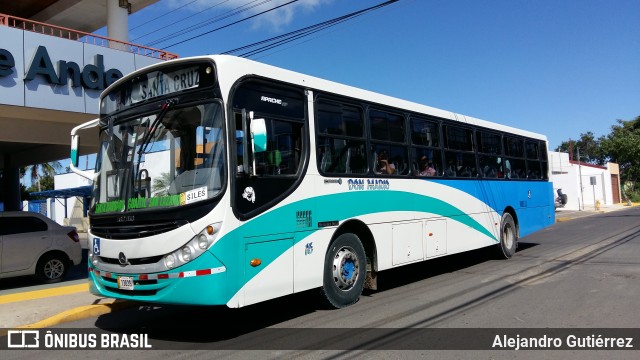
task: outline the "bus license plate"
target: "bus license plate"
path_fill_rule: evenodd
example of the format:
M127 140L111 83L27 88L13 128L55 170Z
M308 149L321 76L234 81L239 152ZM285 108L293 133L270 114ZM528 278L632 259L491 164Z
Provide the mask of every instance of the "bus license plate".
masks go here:
M118 287L119 289L128 290L134 290L134 286L133 279L132 277L124 276L119 276L118 279Z

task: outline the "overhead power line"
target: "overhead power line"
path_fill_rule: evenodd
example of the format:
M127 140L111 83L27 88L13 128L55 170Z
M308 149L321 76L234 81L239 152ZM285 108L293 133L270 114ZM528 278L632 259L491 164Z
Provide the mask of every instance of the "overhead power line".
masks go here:
M251 19L261 15L275 10L299 1L300 0L293 0L286 3L279 5L267 10L258 13L242 19L223 26L217 28L200 34L184 40L174 43L161 49L163 50L195 39L211 33L234 25Z
M231 0L224 0L207 7L202 10L193 13L178 20L174 21L169 24L165 24L146 33L141 35L134 39L134 41L149 36L147 35L155 34L161 30L165 30L170 27L174 27L178 24L196 16L204 12L212 9L216 7L225 3L229 2ZM188 27L169 34L162 37L160 39L152 40L151 43L155 44L174 37L173 36L180 35L187 32L191 29L196 29L200 27L216 20L206 20ZM246 4L237 7L223 14L223 15L237 10L247 6L249 4L254 3L260 0L253 0ZM212 19L216 19L222 16L221 15ZM265 2L272 1L273 0L268 0ZM150 44L144 44L148 46Z
M155 21L174 12L191 4L200 0L193 0L180 6L172 10L166 12L156 17L131 28L130 30L134 30L142 26Z
M288 43L308 36L339 24L365 14L365 13L376 10L391 4L400 0L392 0L361 10L354 12L329 20L310 26L293 31L288 33L237 48L220 53L223 54L230 54L237 53L244 50L255 48L255 49L239 54L240 57L249 57Z
M175 40L176 37L198 30L200 30L205 26L218 22L265 4L274 0L254 0L249 2L210 19L203 21L164 36L158 39L145 44L147 46L155 46L160 43L170 40Z

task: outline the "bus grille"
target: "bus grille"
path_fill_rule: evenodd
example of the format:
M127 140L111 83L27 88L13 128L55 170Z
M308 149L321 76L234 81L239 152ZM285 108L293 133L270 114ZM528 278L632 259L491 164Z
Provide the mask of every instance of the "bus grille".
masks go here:
M188 223L184 221L155 222L153 223L144 223L133 225L115 224L117 225L95 225L91 227L91 234L104 238L111 239L122 239L141 238L151 236L168 232Z
M148 257L142 258L135 258L129 259L127 260L130 265L139 265L154 264L161 260L162 256L163 255L159 255L159 256ZM99 259L103 262L108 264L112 264L119 265L119 259L115 258L111 258L105 257L100 256Z

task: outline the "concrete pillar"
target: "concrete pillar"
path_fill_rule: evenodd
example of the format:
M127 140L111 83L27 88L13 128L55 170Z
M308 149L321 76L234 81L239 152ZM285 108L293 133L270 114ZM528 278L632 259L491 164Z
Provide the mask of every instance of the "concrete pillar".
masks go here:
M20 190L19 173L19 168L11 167L9 155L5 155L4 167L2 170L2 177L0 180L0 202L4 202L4 211L14 211L21 210Z
M122 0L107 0L107 27L108 37L112 39L128 42L128 9L119 6ZM127 51L126 45L114 42L110 42L109 48L112 48Z

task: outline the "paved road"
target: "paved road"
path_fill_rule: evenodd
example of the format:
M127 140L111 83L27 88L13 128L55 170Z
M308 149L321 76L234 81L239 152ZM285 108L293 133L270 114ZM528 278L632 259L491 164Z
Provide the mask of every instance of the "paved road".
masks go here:
M375 341L389 341L390 351L349 352L331 349L337 340L356 339L369 329L444 328L454 329L501 328L529 329L542 328L584 328L597 330L605 328L636 328L640 322L637 301L640 290L640 206L561 222L545 230L522 239L518 253L511 261L494 260L488 250L475 251L381 273L379 279L380 291L366 293L356 305L343 310L328 310L321 307L313 291L240 309L166 306L137 306L110 313L58 325L57 328L87 328L93 331L110 331L114 328L143 331L162 347L173 349L185 348L182 352L162 351L162 355L171 358L210 358L215 355L233 358L390 358L442 357L529 358L633 358L639 355L633 351L599 352L567 351L465 351L429 352L425 350L401 351L393 348L393 333ZM114 352L101 353L101 358L119 358L125 356L141 359L157 357L159 352ZM97 353L58 351L46 354L48 358L85 358ZM39 351L10 351L7 358L35 358L44 355ZM294 350L268 350L247 352L242 349L268 349L273 344L285 344L281 347ZM294 349L310 341L319 350L310 352ZM226 345L231 350L211 352L205 350ZM212 330L203 331L203 326L212 326ZM360 341L372 340L365 337Z

